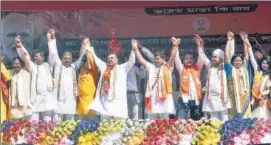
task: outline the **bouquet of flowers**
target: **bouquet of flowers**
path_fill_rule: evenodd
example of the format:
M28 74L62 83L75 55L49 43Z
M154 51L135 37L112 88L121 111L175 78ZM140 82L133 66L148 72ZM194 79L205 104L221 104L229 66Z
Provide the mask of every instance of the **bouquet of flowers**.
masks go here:
M27 144L36 144L38 143L44 145L46 144L46 137L50 135L51 131L53 130L56 125L56 123L51 121L43 121L39 120L41 121L29 121L25 129L25 139Z
M261 143L261 139L267 134L265 133L271 132L271 119L266 119L262 118L260 119L259 119L252 129L247 131L248 135L249 133L250 139L250 143L255 144L259 144Z
M101 143L101 145L102 145L121 144L121 135L122 135L120 131L124 128L126 124L126 120L115 120L112 119L108 120L104 120L100 126L97 131L98 133L98 137L102 138Z
M242 132L242 133L237 135L233 137L233 142L230 143L233 145L246 145L250 143L250 137L247 131L246 130Z
M14 143L18 141L18 136L23 136L23 132L22 131L18 132L18 129L22 129L20 128L24 127L24 124L19 122L11 121L4 121L1 128L2 128L1 133L3 135L2 138L3 142L6 143Z
M203 119L198 122L198 123L202 123L201 124L197 129L195 133L192 141L192 145L200 144L203 145L217 145L220 140L221 134L220 136L219 132L218 132L221 127L223 123L222 121L218 120L211 120Z
M148 127L146 126L150 123L148 121L134 120L128 119L125 126L127 126L122 129L122 143L126 145L138 145L142 142L144 138L145 130Z
M222 136L221 141L223 141L223 144L227 145L232 144L234 144L234 139L233 141L234 136L241 134L241 133L247 129L249 130L253 128L254 125L257 120L257 118L249 118L245 119L237 118L236 119L227 121L223 124L223 126L219 132L223 135Z
M98 120L92 120L88 119L90 120L82 120L82 121L77 123L77 125L70 135L69 138L74 144L89 144L87 143L92 142L92 137L90 135L95 132L98 128L100 124L100 121Z
M70 121L65 121L58 123L54 129L52 130L48 136L46 136L45 143L46 141L46 145L63 144L72 144L71 142L67 137L71 135L73 130L74 130L78 123L79 122L77 122L73 120L68 120Z
M148 127L146 131L146 135L144 139L142 144L144 145L151 144L177 144L181 141L182 141L184 134L190 134L194 132L197 127L197 123L192 120L187 121L180 119L176 118L178 119L159 119L152 122L151 123Z

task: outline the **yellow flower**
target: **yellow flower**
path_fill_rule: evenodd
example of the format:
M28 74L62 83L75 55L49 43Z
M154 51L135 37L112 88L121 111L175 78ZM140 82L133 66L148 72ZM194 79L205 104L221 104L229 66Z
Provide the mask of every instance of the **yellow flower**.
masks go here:
M46 143L49 145L55 144L53 143L55 142L54 139L52 137L47 137L46 139Z

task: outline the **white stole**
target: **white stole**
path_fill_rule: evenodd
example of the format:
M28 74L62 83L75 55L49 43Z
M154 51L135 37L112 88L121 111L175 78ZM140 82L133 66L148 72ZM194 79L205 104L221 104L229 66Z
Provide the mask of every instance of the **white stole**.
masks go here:
M12 71L13 75L11 79L11 86L10 90L11 98L11 106L16 106L17 100L18 98L18 102L20 106L24 106L29 105L27 101L29 100L25 100L27 96L28 97L30 95L28 91L29 88L28 88L30 84L29 83L29 73L22 69L21 69L19 73L15 74Z

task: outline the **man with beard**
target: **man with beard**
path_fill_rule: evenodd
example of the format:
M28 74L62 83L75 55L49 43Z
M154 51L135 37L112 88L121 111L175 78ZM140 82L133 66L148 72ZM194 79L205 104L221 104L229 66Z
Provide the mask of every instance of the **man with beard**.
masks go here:
M30 73L25 70L23 61L18 57L15 57L13 60L11 74L12 75L11 78L9 92L10 95L9 99L9 103L11 115L11 119L16 119L14 120L23 119L30 119L32 112L32 107L30 99Z
M143 66L147 68L148 72L148 78L146 90L145 107L149 117L149 119L153 120L154 119L161 118L165 119L169 117L169 114L175 114L175 108L173 99L172 94L173 93L172 86L172 73L174 65L174 58L175 60L177 50L181 40L174 37L172 37L171 40L173 44L171 55L168 62L167 63L164 59L164 55L159 52L155 54L155 59L154 64L152 64L148 62L144 59L139 51L137 45L135 50L136 56L139 61Z
M15 39L16 48L19 55L22 60L24 61L25 65L25 69L30 73L31 93L31 103L33 106L33 113L31 117L31 120L40 120L51 121L52 119L53 110L55 109L57 101L53 96L53 87L54 87L52 75L51 70L52 72L50 65L46 62L44 60L44 53L42 52L36 52L35 55L35 62L31 61L30 55L23 45L19 36Z
M182 63L179 56L179 52L178 51L175 59L176 67L180 75L180 79L181 83L180 88L181 96L178 101L179 107L179 112L178 116L183 119L188 119L188 114L190 111L190 116L195 120L199 119L200 117L198 117L194 114L198 114L200 116L199 111L199 106L202 96L202 87L200 77L200 73L203 65L203 61L201 58L201 53L203 53L203 42L200 36L196 35L194 39L198 47L198 53L199 55L197 63L195 65L194 59L192 54L190 53L185 54L184 59L184 64L182 64Z
M107 63L103 62L102 60L97 57L93 49L89 44L87 50L91 52L94 58L95 62L101 73L101 76L97 87L96 94L95 98L92 104L90 104L88 108L94 110L100 114L101 114L102 119L109 118L107 117L112 117L116 119L124 118L128 118L127 99L126 85L127 79L127 75L128 73L134 65L135 61L135 57L134 50L132 50L129 58L128 62L119 65L118 62L118 58L116 53L112 52L107 56ZM133 41L132 42L132 49L134 49L136 45L137 47L137 42Z
M224 121L228 120L228 110L230 107L230 101L229 101L227 81L226 71L224 68L224 52L220 49L216 49L212 54L211 62L207 57L204 52L200 54L203 60L204 64L207 68L208 69L207 80L205 98L204 96L202 110L206 115L210 115L211 119L216 119Z

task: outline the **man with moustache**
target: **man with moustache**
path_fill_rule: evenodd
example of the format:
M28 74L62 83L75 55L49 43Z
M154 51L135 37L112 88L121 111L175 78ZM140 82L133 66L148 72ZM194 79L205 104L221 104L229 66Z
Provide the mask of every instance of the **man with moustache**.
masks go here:
M202 111L207 115L210 115L211 118L220 120L225 121L229 119L228 114L228 110L230 107L230 103L228 93L228 89L226 75L226 71L224 68L224 53L225 52L220 49L216 49L212 54L211 62L209 59L205 54L206 53L200 53L204 63L208 70L206 88L206 92L203 101Z
M168 62L164 61L164 56L161 52L157 52L155 55L155 59L154 64L147 62L142 56L137 46L136 46L135 50L136 56L139 61L148 71L148 77L145 98L145 107L147 111L149 119L153 120L156 119L161 118L165 119L169 117L169 114L175 114L175 108L172 95L173 92L172 87L172 72L174 65L174 58L175 60L177 50L181 40L174 37L172 37L171 40L173 44L171 55Z
M100 58L97 57L92 46L88 45L87 50L92 53L95 62L98 68L101 73L101 76L99 80L94 101L90 104L88 108L95 111L100 114L102 119L110 118L119 119L128 118L127 99L127 88L126 90L127 75L130 70L134 66L135 60L134 48L137 46L137 42L132 41L132 50L128 62L122 64L118 64L118 58L116 52L111 52L107 57L107 63L103 62Z
M179 56L179 52L178 51L175 59L176 67L180 75L180 82L181 82L180 86L180 90L181 96L178 101L179 108L179 112L178 116L183 119L188 119L188 115L190 111L190 116L195 120L199 119L199 117L195 116L199 111L199 107L202 96L202 87L200 77L200 73L203 66L203 61L201 58L201 53L204 53L203 46L203 41L197 34L194 40L198 47L198 58L197 63L195 63L193 55L190 53L185 54L184 57L184 64L182 64L182 63Z
M33 112L31 118L31 120L37 120L52 121L53 110L55 109L57 101L55 97L53 97L53 87L54 87L51 67L48 63L44 61L45 57L43 52L35 52L35 62L31 61L31 58L28 52L22 43L20 37L18 36L15 40L16 48L19 55L22 60L24 61L25 65L25 69L30 73L30 77L31 89L30 88L31 94L31 103L33 107Z
M9 106L11 115L11 119L15 120L26 119L30 119L32 112L33 107L32 107L30 99L30 73L26 71L24 67L24 63L19 57L15 57L13 60L12 64L11 77L9 92L10 95L9 100Z

